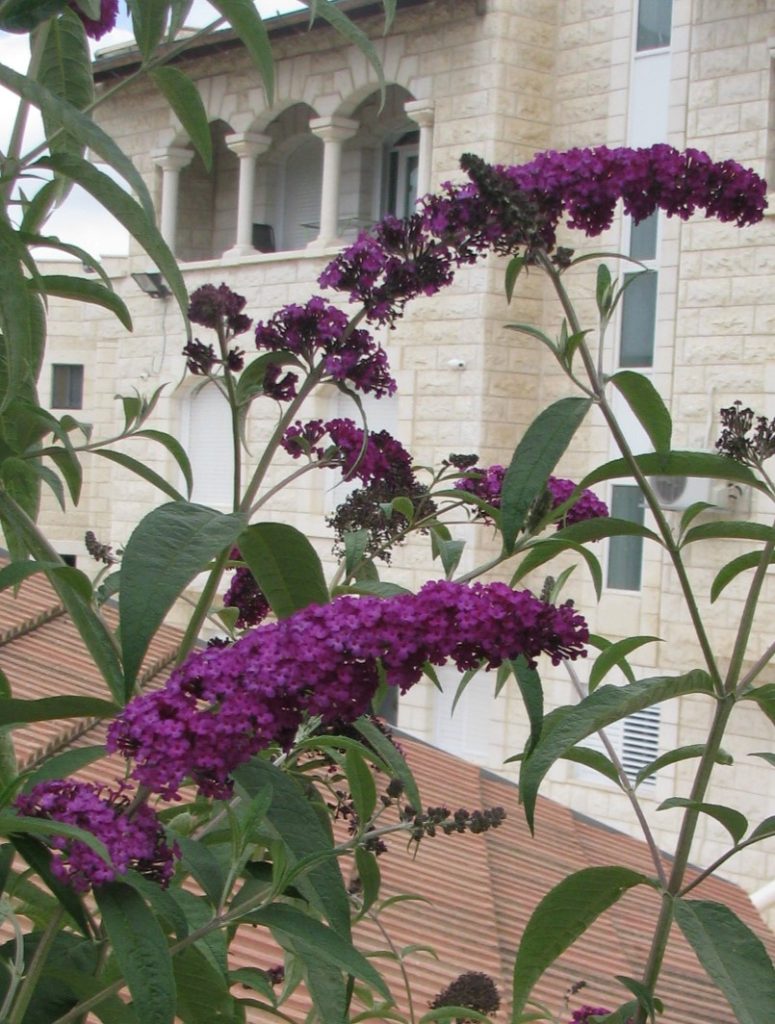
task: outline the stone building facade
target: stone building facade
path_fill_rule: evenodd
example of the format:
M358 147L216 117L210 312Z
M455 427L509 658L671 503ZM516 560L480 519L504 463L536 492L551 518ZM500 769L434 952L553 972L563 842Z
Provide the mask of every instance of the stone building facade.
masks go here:
M502 164L527 161L538 150L597 145L646 145L659 141L707 150L715 160L732 157L766 175L772 162L775 0L403 0L389 34L383 34L378 4L344 0L349 13L372 38L388 83L382 105L375 72L361 52L323 26L307 32L303 17L288 14L269 22L277 67L276 101L270 108L247 54L230 39L184 54L181 65L196 82L210 119L215 156L210 176L161 98L141 79L102 107L99 116L142 172L158 204L160 228L179 256L188 287L224 281L246 298L255 320L320 290L315 280L339 246L386 211L405 213L415 195L459 176L458 159L465 150ZM768 355L775 326L775 221L742 230L710 220L661 220L636 231L621 217L595 248L638 255L653 272L613 329L605 369L632 366L648 372L672 409L675 447L711 450L717 431L717 410L737 399L771 416L775 379ZM437 463L451 452L476 451L484 463L507 462L524 429L545 405L569 391L546 350L506 329L510 321L531 322L556 332L562 316L537 274L521 281L511 307L504 301L503 261L492 258L460 271L453 286L435 298L415 302L403 321L381 335L399 384L398 398L371 409L374 424L391 427L421 465ZM173 303L141 294L130 274L150 270L144 254L134 251L105 263L134 320L132 335L97 309L51 300L51 336L41 387L59 385L53 411L77 397L99 436L114 434L122 419L113 395L167 384L154 423L181 438L191 451L196 477L194 499L225 509L229 503L223 410L215 393L183 374L183 327ZM654 545L616 544L601 547L606 586L598 604L586 569L578 567L567 590L597 630L613 640L636 633L662 638L632 655L639 676L678 673L701 663L668 557ZM450 695L419 687L400 704L398 725L495 770L514 774L502 761L520 750L528 729L520 696L508 688L494 701L486 676L468 689L452 719ZM80 506L64 515L47 506L42 520L62 552L82 556L85 529L118 546L160 494L107 460L92 456ZM720 769L709 800L738 807L756 824L769 813L772 766L750 753L774 751L772 729L760 714L737 711L728 743L736 765ZM712 710L707 702L688 697L623 725L613 739L634 770L660 750L701 741ZM706 597L719 566L748 548L728 540L693 548L687 557L720 658L730 651L746 591L743 576L713 605ZM550 774L545 793L607 823L634 831L629 803L609 782L565 761ZM272 503L271 512L305 530L328 559L332 542L322 522L334 503L332 477L310 474ZM688 793L692 761L669 767L641 789L658 841L670 847L679 812L655 810L665 798ZM759 499L694 484L688 495L665 497L674 522L691 496L722 503L706 520L750 513L765 523L770 513ZM613 453L601 421L591 416L559 470L576 478ZM775 878L775 848L771 840L746 850L725 866L725 873L754 892ZM416 587L433 572L426 541L402 548L385 577ZM712 862L727 846L726 833L711 818L703 818L694 855L697 862ZM772 642L773 585L769 581L749 646L755 657ZM467 568L492 556L494 540L484 528L465 527ZM602 494L624 518L643 516L636 492L621 482ZM95 64L99 82L111 84L132 66L132 53L108 52ZM125 449L164 475L176 473L164 448L134 442ZM251 460L271 426L274 411L258 409L247 427ZM582 316L593 326L593 269L583 270L576 284ZM550 705L574 699L569 679L548 669L545 684ZM316 398L309 416L346 415L339 394ZM577 233L568 244L590 247ZM629 423L633 444L644 441Z

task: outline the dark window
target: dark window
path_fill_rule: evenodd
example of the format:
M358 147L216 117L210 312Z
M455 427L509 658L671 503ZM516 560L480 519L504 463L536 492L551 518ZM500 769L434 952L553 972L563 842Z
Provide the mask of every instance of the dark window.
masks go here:
M645 271L635 274L624 274L625 289L622 299L622 315L619 365L623 367L649 367L653 365L656 318L657 288L658 274L653 271Z
M84 369L83 365L77 364L54 364L52 370L51 407L62 409L81 409L83 404L83 391Z
M413 213L417 195L417 175L419 160L419 132L410 131L399 139L387 155L387 183L386 212L403 219Z
M629 255L638 260L652 260L656 258L658 219L658 214L655 212L637 224L632 223L630 239Z
M643 540L641 536L627 535L610 537L609 542L607 576L607 587L615 589L638 591L641 587L642 559ZM644 521L644 507L640 489L633 485L614 485L612 489L611 514L613 518L623 519L642 525Z
M672 0L639 0L636 48L638 52L669 46L671 41L671 28Z

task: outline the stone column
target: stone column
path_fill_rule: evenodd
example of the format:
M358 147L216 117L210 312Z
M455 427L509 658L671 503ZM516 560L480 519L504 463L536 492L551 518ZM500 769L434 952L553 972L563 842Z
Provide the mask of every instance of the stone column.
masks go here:
M154 163L162 169L162 189L159 218L160 233L172 251L175 252L177 221L180 171L193 160L193 151L182 147L171 146L151 153Z
M320 222L318 237L311 243L311 247L322 247L335 245L338 241L339 196L342 143L353 136L359 127L359 123L353 120L336 116L314 118L309 122L310 131L324 142L322 177Z
M272 141L270 136L254 133L233 133L226 136L226 145L239 157L239 173L237 217L235 245L223 255L236 256L247 255L255 252L252 242L252 233L254 198L255 168L256 158L271 147Z
M431 178L434 108L431 102L427 100L412 100L404 103L404 109L408 117L419 126L419 144L417 194L420 198L432 190Z

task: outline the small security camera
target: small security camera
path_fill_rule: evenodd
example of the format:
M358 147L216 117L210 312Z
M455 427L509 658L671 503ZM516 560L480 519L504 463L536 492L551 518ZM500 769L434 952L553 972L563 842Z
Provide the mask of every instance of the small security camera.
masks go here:
M466 362L464 359L456 358L452 358L447 361L448 367L452 369L461 370L466 367Z

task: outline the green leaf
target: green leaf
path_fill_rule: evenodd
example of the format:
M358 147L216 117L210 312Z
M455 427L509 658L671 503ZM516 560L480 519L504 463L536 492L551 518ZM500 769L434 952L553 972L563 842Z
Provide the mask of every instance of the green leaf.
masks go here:
M663 1013L664 1009L662 1002L640 981L621 975L615 975L616 979L625 987L636 996L636 1006L640 1006L645 1009L649 1017L650 1024L656 1024L656 1012Z
M672 764L685 760L704 756L707 748L705 744L694 744L684 746L667 752L653 760L640 769L635 777L634 784L636 788L646 779L656 774L659 770ZM713 762L723 765L730 765L734 762L732 756L723 750L718 750Z
M713 503L702 501L698 501L690 505L682 514L680 522L680 529L681 533L687 530L692 521L703 512L709 509L717 508Z
M17 236L4 217L0 217L0 331L3 337L4 366L3 371L5 393L0 404L0 413L8 408L13 399L25 395L26 389L33 386L37 375L37 352L38 342L31 305L32 297L27 288L22 266L26 253Z
M169 66L155 68L151 73L151 77L166 99L201 158L209 174L212 167L212 140L206 111L198 90L190 78L177 68Z
M226 875L216 855L213 850L200 841L196 841L184 836L176 835L175 840L180 846L184 868L189 871L205 893L212 906L217 908L224 896L226 885Z
M770 526L759 523L740 521L725 521L701 524L688 530L682 540L682 545L702 540L729 539L749 540L766 542L775 539L775 530Z
M680 808L694 810L707 815L720 823L729 833L735 846L741 840L748 828L747 818L740 811L721 805L701 802L679 797L673 797L662 802L657 809L662 810Z
M121 572L121 615L119 633L125 668L125 694L130 695L137 673L153 636L177 597L209 562L225 548L233 544L245 523L240 515L225 515L203 506L180 501L160 506L144 517L133 532L124 550Z
M672 434L672 421L668 410L661 396L650 379L643 374L628 370L622 370L611 377L610 381L624 397L632 411L647 434L656 452L669 452Z
M747 756L754 756L762 759L766 761L772 766L775 767L775 754L768 752L752 752Z
M283 844L292 866L306 857L318 854L329 854L296 878L294 884L318 911L324 914L334 930L347 939L350 935L349 903L339 865L333 853L333 840L330 832L322 823L315 810L299 785L293 778L269 762L254 758L251 762L240 767L234 774L237 781L252 797L269 785L271 789L272 801L267 812L267 820Z
M535 805L540 783L553 763L588 736L627 716L668 699L679 697L691 693L714 694L713 685L708 674L700 669L682 675L670 677L661 676L646 679L620 687L607 685L601 687L577 704L557 708L545 717L541 739L521 765L520 790L529 827L533 830Z
M142 0L131 4L132 28L136 43L145 63L153 55L162 38L166 24L168 3L164 0Z
M138 1018L144 1024L173 1024L176 1010L176 990L171 960L166 940L158 922L138 892L126 883L113 882L95 888L94 895L102 916L102 921L112 945L121 972L126 980Z
M156 429L144 429L133 432L132 438L142 437L151 439L165 447L173 456L184 477L189 499L193 488L193 476L189 457L178 440L170 434Z
M543 331L530 324L516 323L511 324L505 324L506 328L520 334L525 334L538 340L552 351L553 354L557 355L558 349L554 341Z
M81 899L72 887L61 881L55 876L51 868L51 852L44 844L28 835L15 834L11 837L13 846L60 903L84 935L90 935L89 920L82 903Z
M603 753L592 748L580 746L575 746L566 751L562 756L565 760L580 764L604 776L620 788L622 784L617 770L610 758Z
M93 122L91 118L32 79L13 70L5 65L0 65L0 84L40 109L44 117L57 124L100 157L124 178L130 188L138 197L149 223L155 218L154 206L145 182L130 160L107 133ZM53 170L74 178L65 168L70 165L66 162L60 165L45 159L38 162L38 166L48 166Z
M67 484L70 496L74 504L78 504L80 498L82 483L82 468L75 452L69 448L50 447L41 452L53 461Z
M245 46L262 78L267 103L271 108L274 92L274 66L271 46L266 28L254 5L253 0L211 0L212 6L228 20Z
M530 733L524 752L529 753L534 747L540 738L543 722L544 703L542 685L540 676L536 669L529 666L524 656L519 654L518 658L509 662L521 693L530 725Z
M744 484L764 492L766 488L751 470L731 458L711 453L684 451L644 453L633 457L645 476L687 476L716 479ZM629 464L625 459L616 459L599 467L584 478L579 485L580 488L587 488L604 481L632 476Z
M766 838L775 835L775 816L770 816L753 829L747 840L749 842Z
M612 278L610 270L606 264L601 263L597 268L596 277L596 301L598 310L601 320L606 321L610 315L611 311L611 304L613 295Z
M241 373L236 386L236 401L238 406L243 406L256 396L263 392L263 384L266 373L270 366L280 366L287 365L302 366L298 358L290 352L282 351L275 351L266 353L250 362Z
M122 452L104 448L95 448L94 453L128 470L132 473L152 484L174 501L182 502L186 500L182 494L163 477L144 462L138 460Z
M80 302L98 305L114 313L123 326L129 331L133 330L131 317L124 301L113 291L95 282L76 277L64 275L42 275L39 282L31 282L31 287L36 288L46 294L74 300Z
M733 1009L739 1024L760 1024L770 1018L775 1001L775 970L762 942L727 906L707 901L676 900L674 906L676 921L711 979L721 990Z
M525 263L525 258L521 256L513 256L510 260L507 266L505 274L505 291L507 302L511 303L517 279Z
M137 241L157 266L176 299L187 324L188 295L183 278L174 256L155 225L154 214L150 214L106 174L100 171L89 162L69 154L62 153L39 159L34 166L51 169L75 182L96 198L101 205L119 221L122 225ZM129 184L134 188L134 181Z
M588 687L590 693L594 691L602 680L612 668L619 665L633 651L649 643L661 642L661 638L652 636L635 636L611 644L599 654L590 672Z
M365 739L369 746L373 747L385 763L389 766L393 776L403 783L404 793L409 804L418 812L422 809L423 805L416 782L406 761L393 743L370 721L368 717L362 716L355 721L355 727Z
M555 539L563 541L569 540L578 544L605 539L615 536L640 536L661 544L661 539L657 534L642 525L626 520L608 517L600 517L572 524L557 531Z
M8 699L0 700L0 726L11 726L19 724L67 718L102 718L113 717L121 710L116 704L96 698L77 696L59 696L34 700Z
M579 938L601 913L618 901L625 892L638 885L650 883L644 875L622 867L590 867L575 873L564 879L541 900L527 923L520 942L513 973L513 998L512 1021L516 1022L524 1009L534 986L545 971L569 946Z
M601 598L603 578L599 561L595 555L580 544L564 539L559 541L556 537L535 542L533 546L529 548L512 578L511 585L513 586L526 575L565 551L572 550L583 558L588 566L598 600Z
M749 700L753 700L758 703L762 710L772 723L775 724L775 683L769 683L760 686L756 686L747 691L745 691L740 695L740 699Z
M381 883L381 874L378 861L375 855L369 851L360 846L355 849L356 870L361 884L362 909L361 914L365 913L374 903L378 897Z
M727 586L739 575L743 572L757 567L761 561L761 551L754 551L734 558L719 570L712 583L710 593L711 604L715 602ZM775 553L770 561L775 563Z
M503 481L501 501L501 526L505 550L512 551L518 532L523 528L528 511L533 501L543 493L549 476L570 443L576 431L585 417L591 403L588 399L572 397L558 400L541 413L528 428L513 455Z
M383 979L365 958L348 941L332 929L290 905L276 903L253 912L251 922L265 924L282 944L284 939L290 939L294 949L305 962L320 960L371 985L383 997L390 999L390 993Z
M366 762L357 749L351 747L346 754L344 762L344 768L353 802L362 825L366 825L370 820L375 809L377 797L374 779Z
M29 32L44 21L61 11L62 7L61 0L6 0L0 11L0 30L16 33L25 33Z
M12 836L22 835L47 836L55 835L82 842L96 853L110 865L111 860L105 845L90 832L78 827L54 820L29 817L3 812L0 816L0 834Z
M352 575L355 569L361 562L368 546L370 534L368 530L362 529L344 532L343 538L345 553L345 576L348 580Z
M85 578L83 573L63 565L56 570L46 572L53 587L64 604L89 652L106 681L114 698L122 702L124 693L121 667L111 634L102 620L85 597L78 581ZM34 525L19 507L0 488L0 515L4 521L11 522L15 530L22 534L32 556L41 563L49 561L53 553Z
M44 28L45 33L37 79L40 85L78 110L83 110L92 102L94 95L90 53L82 21L75 11L65 8L59 17L51 19ZM50 111L42 110L46 137L52 152L66 152L81 157L85 148L85 143L66 131L60 133L61 122L53 118Z
M74 774L83 768L106 756L106 749L104 745L74 748L49 757L39 766L28 772L24 772L23 792L27 792L35 785L41 782L56 779L62 779Z
M431 542L433 558L440 557L447 579L451 579L460 561L465 545L464 540L446 540L439 536L435 530L431 529Z
M311 604L326 604L330 599L320 560L312 545L298 529L285 523L262 522L250 526L239 535L236 542L243 559L247 564L277 617L283 619Z
M177 991L177 1017L185 1024L235 1024L235 1002L229 991L229 981L196 946L188 946L173 957L173 968Z

